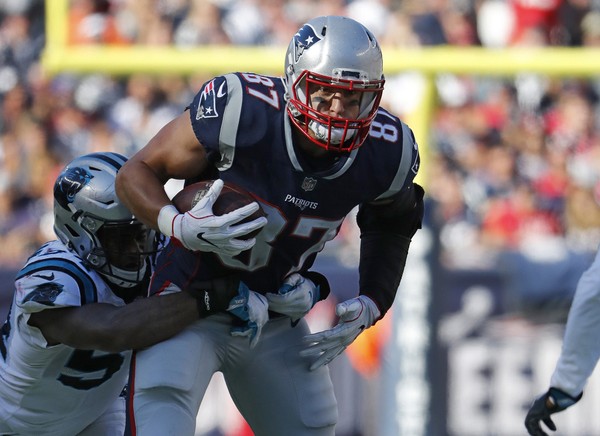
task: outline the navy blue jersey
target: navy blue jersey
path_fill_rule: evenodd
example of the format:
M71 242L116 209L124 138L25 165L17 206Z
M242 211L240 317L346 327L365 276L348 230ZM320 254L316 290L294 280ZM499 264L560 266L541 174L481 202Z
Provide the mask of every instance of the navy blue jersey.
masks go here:
M346 155L341 155L324 170L310 170L310 164L295 147L292 140L292 126L286 113L285 86L282 78L246 73L236 73L217 77L207 82L195 97L189 108L194 132L207 151L218 153L217 167L223 180L242 186L253 193L267 214L268 223L259 234L256 245L250 250L232 258L205 253L193 254L182 248L173 245L163 252L163 262L169 262L169 268L156 276L154 286L161 286L166 279L182 286L193 277L202 279L225 274L224 268L236 270L251 289L260 292L276 292L283 278L292 272L309 270L317 253L337 235L345 216L359 204L385 198L410 187L419 167L418 147L409 127L381 107L371 127L370 135L361 147Z

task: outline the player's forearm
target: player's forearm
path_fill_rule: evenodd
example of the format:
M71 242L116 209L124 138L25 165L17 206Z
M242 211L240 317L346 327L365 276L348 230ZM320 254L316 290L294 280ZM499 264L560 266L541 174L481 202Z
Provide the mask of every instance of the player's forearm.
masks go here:
M117 175L115 185L116 191L119 198L133 213L138 219L154 229L158 230L157 221L158 213L163 206L170 203L170 201L164 189L164 184L153 170L148 167L143 161L137 161L132 158L124 165Z
M78 349L90 349L114 352L145 347L166 339L172 336L200 317L196 298L185 291L173 294L140 299L124 306L116 306L106 303L95 303L77 307L67 307L44 310L30 315L29 324L39 329L49 345L63 344Z
M402 277L412 237L421 226L424 210L423 200L424 190L416 183L386 201L360 205L357 217L357 223L361 231L360 261L359 267L360 279L360 293L369 297L377 304L382 316L388 311L393 302Z
M110 326L99 338L98 346L105 351L121 351L129 349L140 349L170 338L199 318L196 300L192 295L186 292L179 292L170 295L149 297L137 300L112 312L107 324Z
M393 303L400 282L402 277L410 243L410 239L398 234L382 232L368 232L361 235L361 249L359 269L360 277L360 294L370 297L378 307L383 317Z

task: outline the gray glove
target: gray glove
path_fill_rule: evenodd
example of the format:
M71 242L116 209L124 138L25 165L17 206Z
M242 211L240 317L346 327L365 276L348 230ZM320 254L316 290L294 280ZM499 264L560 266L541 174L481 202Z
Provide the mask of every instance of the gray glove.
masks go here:
M317 333L305 336L304 341L310 344L305 349L300 352L301 356L315 359L310 366L311 371L331 362L336 357L344 351L346 347L354 341L362 331L372 326L381 315L379 310L375 303L367 296L361 295L361 296L339 303L336 307L336 313L339 318L338 324L334 328Z
M214 215L213 206L221 192L224 182L219 179L213 183L204 197L189 211L180 213L174 205L164 206L159 213L157 223L161 233L176 239L186 248L193 251L213 252L229 256L234 256L253 247L256 242L255 237L245 240L240 238L266 225L267 221L266 217L260 217L246 223L241 222L259 209L258 203L254 202L222 215Z
M266 297L269 303L269 309L273 311L290 317L293 323L302 318L320 299L320 286L316 284L311 280L298 273L294 273L286 278L283 284L279 289L277 293L267 293Z
M269 319L267 299L262 295L250 290L242 281L240 283L238 295L231 300L229 305L227 311L239 318L244 322L240 325L236 325L231 328L231 336L237 336L248 337L250 341L250 348L254 348L258 342L263 328Z

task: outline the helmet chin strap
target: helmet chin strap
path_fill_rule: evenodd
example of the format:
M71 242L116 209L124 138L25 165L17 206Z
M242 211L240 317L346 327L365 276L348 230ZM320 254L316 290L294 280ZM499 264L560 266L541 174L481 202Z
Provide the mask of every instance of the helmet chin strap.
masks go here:
M327 143L328 139L331 144L340 144L342 140L344 132L344 129L338 128L331 128L331 135L329 138L329 129L325 126L317 121L311 120L308 125L308 127L314 134L317 139L323 142ZM349 130L345 140L348 140L352 138L356 132L354 129Z

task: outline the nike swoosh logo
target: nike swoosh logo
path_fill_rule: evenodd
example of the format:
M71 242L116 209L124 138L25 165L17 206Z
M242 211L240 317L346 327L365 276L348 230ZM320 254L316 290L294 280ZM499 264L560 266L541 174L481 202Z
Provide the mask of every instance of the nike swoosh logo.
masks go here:
M205 232L201 232L197 234L197 238L203 241L208 244L212 245L213 247L217 247L217 245L216 245L210 241L205 239L203 235L204 235Z
M223 90L225 83L224 81L220 86L216 94L217 98L220 98L226 95L223 91Z
M54 273L52 273L48 275L38 274L33 275L33 277L38 277L48 281L51 281L55 279Z

